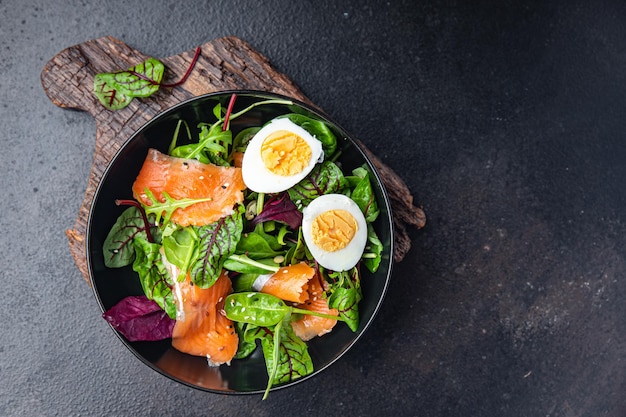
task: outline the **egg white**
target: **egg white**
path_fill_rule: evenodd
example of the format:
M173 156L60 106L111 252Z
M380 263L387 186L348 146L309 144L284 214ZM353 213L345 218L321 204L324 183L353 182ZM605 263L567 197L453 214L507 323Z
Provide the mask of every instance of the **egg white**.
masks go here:
M309 250L317 262L325 268L335 271L345 271L355 266L360 259L364 251L367 241L367 224L364 215L358 206L353 200L346 196L341 194L327 194L319 197L314 200L307 206L303 210L302 231L305 242ZM317 216L329 210L344 210L350 213L356 221L357 225L357 230L352 240L343 248L333 252L329 252L316 245L313 238L312 227L312 223Z
M321 142L314 137L306 130L286 118L281 119L275 119L260 129L250 141L244 154L242 164L242 175L244 183L250 190L261 193L274 193L284 191L293 186L299 182L308 175L317 163L322 161L324 155ZM312 153L310 159L304 169L299 173L289 176L283 176L275 174L266 167L261 156L261 148L264 141L269 135L280 130L284 130L292 132L304 139L311 149Z

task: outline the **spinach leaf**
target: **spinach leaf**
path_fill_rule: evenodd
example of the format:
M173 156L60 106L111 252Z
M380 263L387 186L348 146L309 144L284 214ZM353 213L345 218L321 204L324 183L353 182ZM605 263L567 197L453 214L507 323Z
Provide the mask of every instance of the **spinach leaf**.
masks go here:
M328 126L327 124L322 121L312 118L302 114L294 113L284 115L277 118L286 118L303 128L321 142L324 153L327 158L329 158L337 151L337 140L334 134Z
M168 261L176 266L180 269L180 275L177 277L178 281L183 281L192 263L198 257L198 237L192 227L186 227L184 228L177 228L171 233L163 237L162 242L164 253Z
M330 294L328 301L329 308L334 308L338 310L339 316L342 320L346 322L349 328L353 331L357 331L359 323L359 315L358 304L362 298L362 294L360 284L359 270L355 267L350 270L332 273L328 276L335 281L331 283Z
M260 274L256 273L242 273L232 278L233 292L248 292L253 290L253 285L256 280Z
M314 199L322 195L332 193L341 193L349 184L345 178L340 168L334 163L330 161L326 161L316 165L309 175L293 187L288 190L290 199L299 207L303 207L307 205Z
M227 296L224 305L224 310L228 319L238 322L252 324L257 326L266 327L273 326L282 321L285 316L290 313L290 307L281 299L275 296L269 294L254 292L242 292L240 293L233 293Z
M239 337L238 348L236 353L233 359L242 359L247 357L253 353L257 346L255 340L255 338L251 338L246 336L251 330L254 331L256 330L257 326L252 325L245 323L238 322L234 322L235 329Z
M303 236L302 228L300 227L298 230L298 236L296 244L290 247L285 256L285 265L292 265L304 260L313 258L308 256L308 252Z
M139 236L147 240L146 226L141 213L139 209L135 207L129 207L119 216L104 241L103 245L104 265L110 268L120 268L132 264L135 258L135 250L132 242L135 236Z
M285 317L295 313L311 315L336 320L343 321L343 318L328 314L321 313L314 311L302 309L287 305L283 300L276 296L269 294L257 292L241 292L237 293L233 293L227 296L224 305L224 310L227 317L232 320L264 327L275 325Z
M373 273L377 271L381 261L381 257L383 249L383 245L376 233L372 225L368 223L368 239L363 256L362 255L363 262L369 271Z
M274 250L266 237L271 237L263 232L261 227L261 230L243 234L237 245L236 252L238 254L244 254L253 259L272 258L281 254L281 252ZM272 235L271 238L275 239Z
M192 266L190 272L192 282L202 288L208 288L215 283L221 273L224 261L235 252L236 248L241 236L243 226L242 223L242 209L239 205L233 214L222 218L211 224L197 228L197 234L199 238L198 246L199 254Z
M233 151L241 152L245 152L247 146L250 141L254 136L262 127L249 127L244 129L238 133L235 137L233 141Z
M172 284L169 274L162 259L160 251L161 244L151 243L142 238L136 238L133 240L136 254L136 257L133 263L133 270L138 273L143 290L148 299L153 300L167 313L169 317L175 319L176 315L176 307L173 293L171 288Z
M371 184L369 171L362 167L354 170L353 173L358 180L352 191L350 196L357 204L365 216L367 222L372 222L376 220L380 212L373 189Z
M231 271L248 274L265 274L275 272L279 269L279 265L274 260L274 258L261 259L255 260L251 259L245 255L232 255L224 261L223 267Z

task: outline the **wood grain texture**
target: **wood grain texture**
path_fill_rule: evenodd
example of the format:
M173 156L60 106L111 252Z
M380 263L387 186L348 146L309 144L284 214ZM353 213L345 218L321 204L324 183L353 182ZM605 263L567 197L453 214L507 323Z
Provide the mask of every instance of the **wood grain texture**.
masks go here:
M83 201L72 229L66 231L71 253L80 271L89 283L86 256L86 235L88 215L98 184L106 168L116 153L135 131L159 113L182 101L204 94L228 90L244 89L265 91L286 95L316 107L287 76L274 69L268 59L253 49L249 44L235 37L218 38L201 45L201 54L190 76L185 83L174 88L162 88L150 98L132 101L126 108L116 111L109 111L101 105L93 93L93 82L95 74L125 69L145 60L147 56L112 37L102 37L67 48L56 55L43 67L41 81L44 91L52 102L59 107L88 112L96 120L95 149L90 174ZM391 199L395 230L394 240L395 246L394 261L401 261L412 245L407 229L424 227L426 219L424 212L413 204L413 197L402 179L360 143L379 171ZM163 83L173 83L179 80L190 65L194 54L193 50L161 60L166 68Z

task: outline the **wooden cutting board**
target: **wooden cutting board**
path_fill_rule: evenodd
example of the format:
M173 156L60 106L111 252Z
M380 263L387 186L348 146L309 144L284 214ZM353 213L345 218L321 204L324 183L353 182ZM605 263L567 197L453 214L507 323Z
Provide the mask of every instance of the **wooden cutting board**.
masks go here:
M235 37L219 38L201 45L201 54L190 76L185 83L174 88L162 88L154 95L146 99L134 99L127 108L116 111L109 111L102 106L93 93L93 82L95 74L126 69L145 60L148 56L130 47L123 42L112 37L102 37L67 48L56 55L44 66L41 76L41 83L46 94L55 105L64 108L85 111L92 115L96 121L95 152L84 198L73 228L66 231L72 256L88 283L88 271L86 257L86 234L88 215L97 186L107 166L117 151L136 130L160 112L182 101L203 94L228 90L242 89L268 91L289 96L315 106L286 75L273 68L268 59L255 50L247 43ZM395 230L395 244L394 261L399 262L404 258L411 245L407 229L424 227L426 219L424 212L413 204L413 198L405 183L396 173L384 164L361 143L379 171L391 199ZM166 70L163 83L173 83L179 80L190 66L195 50L191 50L168 58L157 58L165 64Z

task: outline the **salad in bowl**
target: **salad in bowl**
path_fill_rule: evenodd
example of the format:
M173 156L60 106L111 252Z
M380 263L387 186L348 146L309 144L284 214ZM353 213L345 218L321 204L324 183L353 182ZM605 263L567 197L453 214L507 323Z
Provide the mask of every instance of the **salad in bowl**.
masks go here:
M343 355L367 329L382 303L391 274L393 247L393 227L389 200L375 168L357 143L345 131L318 110L290 98L274 94L248 91L207 94L182 103L155 117L132 136L112 160L97 188L88 223L88 262L91 284L105 319L126 346L148 366L177 381L206 391L229 393L267 393L313 377Z

